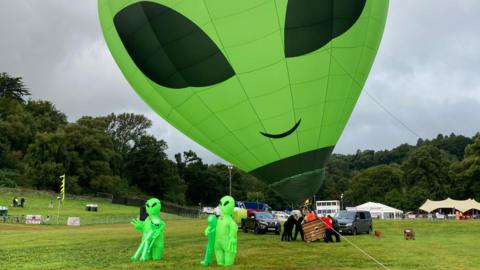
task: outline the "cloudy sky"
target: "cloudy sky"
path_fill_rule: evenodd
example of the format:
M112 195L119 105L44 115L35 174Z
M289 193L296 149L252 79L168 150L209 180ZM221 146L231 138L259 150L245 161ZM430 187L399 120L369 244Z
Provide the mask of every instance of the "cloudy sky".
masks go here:
M383 40L370 76L355 109L335 151L341 153L352 153L357 149L388 149L403 143L416 143L417 135L429 139L439 133L473 135L480 130L480 0L391 0L389 15ZM0 71L24 78L35 99L46 99L54 102L58 109L66 113L71 122L83 115L101 116L110 113L132 112L146 115L155 122L151 132L169 143L169 154L191 149L195 151L206 161L215 162L221 160L173 128L150 110L133 91L121 74L106 47L98 21L96 0L0 0Z

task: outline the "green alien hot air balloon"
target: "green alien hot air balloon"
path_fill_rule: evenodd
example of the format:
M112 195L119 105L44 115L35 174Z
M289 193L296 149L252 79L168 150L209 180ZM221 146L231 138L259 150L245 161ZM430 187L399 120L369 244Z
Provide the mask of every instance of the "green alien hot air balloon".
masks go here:
M321 185L324 167L348 120L369 73L382 37L388 9L388 0L152 0L148 1L130 0L99 0L100 22L110 51L127 80L146 103L177 129L219 156L268 183L288 201L299 202L313 195Z

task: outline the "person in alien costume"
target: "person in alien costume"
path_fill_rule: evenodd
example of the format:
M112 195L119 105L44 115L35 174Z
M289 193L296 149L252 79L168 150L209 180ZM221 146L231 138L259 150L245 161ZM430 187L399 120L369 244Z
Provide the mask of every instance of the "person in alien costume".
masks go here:
M234 198L230 196L225 196L221 198L219 206L220 210L220 216L216 222L215 230L214 247L215 256L217 261L217 264L221 266L230 266L234 264L236 253L237 255L237 235L238 227L232 217L234 211L234 207L235 203ZM210 232L209 228L211 223L209 217L209 227L207 227L206 231ZM210 237L209 238L208 246L211 244ZM203 262L202 260L202 265L206 265Z
M206 266L210 265L212 261L215 245L216 228L217 222L217 217L214 215L209 215L208 218L208 226L205 230L205 234L208 238L207 244L206 247L205 257L203 261L201 261L201 265Z
M146 203L146 211L148 215L147 219L144 222L134 218L131 222L134 226L135 230L142 232L142 240L140 245L135 253L131 258L132 263L139 260L142 262L149 260L160 260L162 256L164 244L164 236L165 222L160 219L159 215L161 208L161 202L156 198L151 198Z

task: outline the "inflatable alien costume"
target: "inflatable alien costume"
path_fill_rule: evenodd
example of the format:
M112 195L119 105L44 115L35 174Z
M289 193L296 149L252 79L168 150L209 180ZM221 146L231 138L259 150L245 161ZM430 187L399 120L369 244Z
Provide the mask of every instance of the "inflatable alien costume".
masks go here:
M232 217L234 211L234 207L235 203L234 198L230 196L224 196L220 201L219 208L220 206L220 216L217 221L216 227L215 242L214 247L216 259L218 265L229 266L234 264L235 258L237 251L237 235L238 227Z
M165 223L160 219L159 215L161 208L161 201L155 198L151 198L146 203L146 211L148 215L147 219L145 221L141 221L137 219L133 219L131 222L136 230L142 232L142 240L140 245L135 253L131 258L131 261L134 262L139 260L142 262L149 260L160 260L162 256L164 244L164 235Z
M208 226L205 230L205 236L209 237L208 238L208 241L206 247L205 257L203 261L201 261L201 265L206 266L210 265L212 261L215 245L216 229L217 221L217 217L214 215L209 215L208 218Z

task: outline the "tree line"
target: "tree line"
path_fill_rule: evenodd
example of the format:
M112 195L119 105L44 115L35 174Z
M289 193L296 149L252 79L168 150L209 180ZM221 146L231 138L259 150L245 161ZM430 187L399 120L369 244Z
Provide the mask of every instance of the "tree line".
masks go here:
M359 151L351 155L343 155L333 154L327 165L327 175L325 183L318 196L339 198L343 192L346 205L357 205L369 201L380 202L404 210L415 210L428 199L441 200L450 197L456 199L464 199L473 198L480 201L480 135L478 134L472 138L453 134L446 136L442 134L431 140L419 139L415 145L403 144L391 150L377 151L369 150Z
M228 193L229 181L229 171L225 164L206 164L193 150L175 154L173 161L166 155L167 142L147 133L153 122L144 116L130 113L112 114L100 117L84 116L74 122L68 122L65 114L57 110L52 102L27 99L30 94L22 79L0 72L0 186L13 187L20 186L58 191L59 184L58 177L65 173L68 177L67 193L90 194L96 192L105 192L124 196L153 195L165 200L181 204L196 205L215 205L221 196ZM427 199L443 199L449 196L458 199L474 198L480 201L480 136L468 137L453 134L446 136L440 135L430 140L419 139L415 145L403 144L393 149L380 151L366 150L347 155L335 153L326 164L326 175L324 183L316 195L316 199L339 199L343 193L345 205L355 205L369 201L384 203L403 210L415 210ZM289 206L262 182L250 175L234 168L232 172L232 195L239 200L265 201L278 210Z

